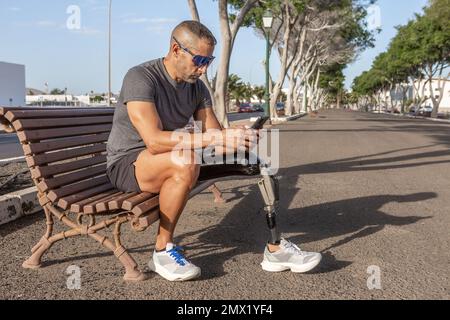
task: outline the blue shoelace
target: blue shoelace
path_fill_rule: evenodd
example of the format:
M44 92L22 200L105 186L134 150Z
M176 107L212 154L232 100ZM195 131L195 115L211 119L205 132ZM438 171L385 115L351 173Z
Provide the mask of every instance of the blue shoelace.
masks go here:
M167 252L179 265L184 266L186 265L186 260L182 253L180 252L184 249L181 247L177 246Z

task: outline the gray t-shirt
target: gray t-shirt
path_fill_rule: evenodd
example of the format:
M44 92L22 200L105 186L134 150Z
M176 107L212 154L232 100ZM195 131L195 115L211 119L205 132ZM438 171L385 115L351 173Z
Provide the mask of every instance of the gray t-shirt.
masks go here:
M162 123L164 131L172 131L183 128L188 124L190 119L197 110L212 107L211 97L205 84L199 80L196 83L192 84L186 82L178 83L170 77L161 58L144 63L129 70L124 79L120 96L115 110L112 130L109 137L107 145L107 167L109 167L124 156L133 152L145 149L145 144L137 131L131 123L127 110L127 102L134 101L153 102L156 106L157 111Z

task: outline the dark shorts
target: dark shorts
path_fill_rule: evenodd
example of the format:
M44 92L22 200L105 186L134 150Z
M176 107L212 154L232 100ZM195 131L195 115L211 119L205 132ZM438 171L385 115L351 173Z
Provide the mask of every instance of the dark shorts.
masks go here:
M136 151L125 156L116 162L107 169L107 174L112 185L119 190L123 192L141 192L140 188L137 181L135 173L135 168L134 164L142 150Z

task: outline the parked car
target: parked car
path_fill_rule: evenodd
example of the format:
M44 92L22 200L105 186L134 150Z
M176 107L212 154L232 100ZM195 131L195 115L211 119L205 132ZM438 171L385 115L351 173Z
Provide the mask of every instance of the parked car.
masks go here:
M277 103L276 107L277 113L280 117L281 116L285 114L285 104L281 102L280 102L278 103Z
M258 104L254 104L252 107L252 111L255 112L264 112L264 108L260 105Z
M248 103L241 103L239 107L238 112L241 113L253 112L252 109L252 105Z
M433 107L429 106L424 106L426 107L420 107L419 110L419 115L426 116L426 117L430 117L433 110Z
M416 111L417 106L416 108L416 106L412 106L409 108L409 112L411 113L415 113Z

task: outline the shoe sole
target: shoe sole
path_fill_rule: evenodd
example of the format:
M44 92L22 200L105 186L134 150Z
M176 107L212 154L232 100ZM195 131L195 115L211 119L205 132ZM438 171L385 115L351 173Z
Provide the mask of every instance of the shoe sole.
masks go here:
M317 259L300 266L293 264L289 263L283 264L275 263L267 261L263 261L261 264L263 270L270 272L280 272L284 271L289 270L294 273L304 273L310 271L316 267L320 262L321 261L321 257Z
M155 265L153 261L150 261L148 264L149 268L153 271L157 273L161 276L167 280L174 282L192 280L201 276L201 271L190 274L184 277L173 275L169 273L163 269Z

